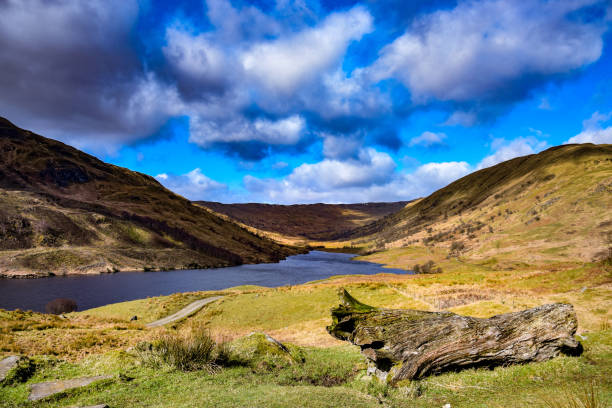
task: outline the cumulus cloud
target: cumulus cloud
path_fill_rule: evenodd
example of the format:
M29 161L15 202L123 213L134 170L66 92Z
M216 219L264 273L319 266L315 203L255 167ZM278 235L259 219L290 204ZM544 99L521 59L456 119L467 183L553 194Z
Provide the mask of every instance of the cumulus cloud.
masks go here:
M605 114L603 114L597 111L588 119L583 122L583 128L582 132L563 143L565 144L580 143L608 144L612 143L612 125L604 128L601 124L608 122L612 117L612 112Z
M546 142L540 141L533 137L520 137L510 141L506 141L505 139L495 139L492 144L493 151L495 152L487 156L480 161L476 168L479 169L490 167L501 162L517 157L537 153L541 151L547 147Z
M323 202L332 203L345 202L392 201L409 199L427 195L470 172L470 165L465 162L426 163L411 173L398 173L394 171L395 163L387 154L370 149L363 149L358 159L338 160L325 159L319 163L301 165L284 179L262 179L251 176L244 177L244 183L251 200L289 204Z
M354 117L361 116L373 120L381 111L389 110L390 104L379 90L364 91L364 85L360 79L349 77L342 71L341 64L349 44L372 30L372 18L365 8L359 6L340 12L333 13L311 25L288 27L266 23L266 16L252 7L235 8L227 0L208 0L208 17L216 29L196 34L189 27L177 25L169 27L166 31L167 44L163 49L164 55L174 76L187 113L190 117L190 141L206 148L216 145L247 160L261 159L280 146L297 146L301 143L309 125L303 112L309 112L309 121L314 121L319 128L338 130L338 123L343 122L353 129L364 125ZM271 27L267 31L248 29L249 25ZM263 145L272 145L272 150Z
M242 55L241 60L244 71L257 82L273 92L288 93L293 92L298 86L303 85L334 66L338 65L348 46L351 41L360 39L363 35L372 30L372 19L370 15L364 8L357 6L347 12L330 14L320 25L302 31L294 35L280 38L272 41L259 43L254 45Z
M419 146L430 147L438 145L443 145L447 134L441 133L436 133L428 131L422 132L422 134L411 139L408 146Z
M294 169L285 181L293 185L306 186L311 189L322 191L350 187L361 187L384 182L393 174L396 166L392 158L387 154L367 147L360 152L357 159L342 160L329 159L313 164L303 164Z
M570 72L598 59L602 51L602 36L607 27L602 23L585 22L567 16L596 1L580 1L560 0L545 2L522 2L511 0L461 1L454 9L436 11L417 20L404 34L382 49L380 57L367 71L374 81L395 77L409 88L415 101L423 103L433 98L444 101L468 102L473 101L512 101L524 97L530 89L550 76Z
M326 158L339 159L345 159L351 157L355 157L359 151L363 143L362 139L359 135L353 134L345 136L340 136L324 133L321 135L324 139L323 146L323 154Z
M209 120L196 116L190 117L190 141L203 147L207 147L216 143L226 143L250 141L255 141L275 145L292 145L297 143L303 135L306 129L306 122L300 115L293 115L288 117L276 120L258 119L251 121L241 116L233 118L223 118L216 120Z
M221 201L225 199L229 190L226 185L215 181L211 179L202 173L200 168L196 168L186 174L178 175L164 173L160 174L155 177L160 183L170 190L191 200Z
M167 45L162 49L167 60L174 71L182 94L191 97L200 97L204 94L222 92L229 86L233 75L229 75L228 68L232 66L224 52L210 36L203 34L192 36L187 32L178 28L171 27L166 32L166 39Z

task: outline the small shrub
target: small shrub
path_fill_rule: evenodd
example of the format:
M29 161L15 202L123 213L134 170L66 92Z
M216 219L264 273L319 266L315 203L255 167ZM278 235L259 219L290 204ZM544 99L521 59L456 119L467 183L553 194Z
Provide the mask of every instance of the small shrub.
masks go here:
M46 313L60 315L58 314L69 313L77 310L77 304L74 300L70 299L63 298L59 298L51 301L45 306Z
M459 241L455 241L451 243L450 251L450 255L453 256L459 256L465 249L465 245L463 242Z
M184 371L192 371L205 369L213 373L218 366L215 360L215 354L216 344L208 332L204 328L192 329L189 333L184 335L176 334L164 334L159 337L152 343L140 343L135 349L142 362L147 365L155 367L165 366Z
M436 267L436 265L434 261L431 260L422 265L417 264L413 266L413 271L418 274L427 274L442 273L442 269L440 267Z

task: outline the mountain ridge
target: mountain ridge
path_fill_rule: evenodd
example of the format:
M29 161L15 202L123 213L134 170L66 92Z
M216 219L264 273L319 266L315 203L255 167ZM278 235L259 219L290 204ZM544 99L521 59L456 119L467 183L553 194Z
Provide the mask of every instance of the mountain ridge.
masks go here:
M377 219L400 210L411 201L358 203L352 204L326 204L322 203L285 205L256 203L225 204L207 201L197 201L196 203L248 226L263 232L278 234L296 240L329 241L341 236L359 226L365 225Z

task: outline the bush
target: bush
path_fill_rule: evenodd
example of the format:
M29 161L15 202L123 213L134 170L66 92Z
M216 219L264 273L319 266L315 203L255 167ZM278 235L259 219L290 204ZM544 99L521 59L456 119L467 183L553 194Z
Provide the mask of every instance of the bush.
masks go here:
M58 314L69 313L77 310L77 304L74 300L70 299L63 298L59 298L51 301L45 306L46 313L53 314Z
M451 243L450 251L450 255L453 256L459 256L459 254L465 250L465 245L463 242L459 241L455 241Z
M147 365L157 368L162 366L166 366L183 371L193 371L203 369L213 372L218 366L216 363L216 344L206 329L201 328L197 328L184 335L167 333L160 336L152 343L141 343L136 347L136 351L142 362Z
M441 273L443 272L441 268L436 266L435 262L431 260L428 261L428 262L422 265L417 264L413 266L413 271L418 274L430 274Z

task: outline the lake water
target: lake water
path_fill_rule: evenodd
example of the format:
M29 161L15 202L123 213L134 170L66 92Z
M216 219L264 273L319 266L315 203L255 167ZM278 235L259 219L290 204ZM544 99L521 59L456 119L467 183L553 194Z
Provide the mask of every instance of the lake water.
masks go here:
M257 264L223 268L194 270L182 270L162 272L122 272L114 274L60 276L36 279L0 279L0 308L12 310L18 308L23 310L44 311L45 305L50 301L57 298L69 298L75 300L80 310L87 309L117 302L182 292L216 290L247 284L271 287L300 284L337 275L390 273L407 274L404 270L383 268L378 264L352 260L353 254L333 253L311 251L310 253L292 256L276 264Z

